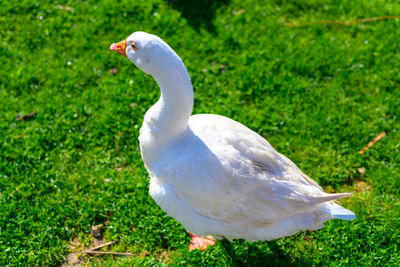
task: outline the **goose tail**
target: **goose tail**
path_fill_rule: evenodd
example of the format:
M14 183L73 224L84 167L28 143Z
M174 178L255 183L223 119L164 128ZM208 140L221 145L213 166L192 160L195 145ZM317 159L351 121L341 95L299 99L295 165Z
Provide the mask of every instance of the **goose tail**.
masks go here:
M323 209L321 210L324 212L330 215L332 219L333 218L336 219L348 220L353 220L356 218L355 214L351 211L335 203L327 203Z

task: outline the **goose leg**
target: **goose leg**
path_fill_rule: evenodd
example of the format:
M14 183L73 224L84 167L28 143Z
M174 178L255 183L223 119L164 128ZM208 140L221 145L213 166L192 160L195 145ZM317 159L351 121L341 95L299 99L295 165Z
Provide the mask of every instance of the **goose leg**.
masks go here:
M210 235L205 236L207 237L201 237L189 232L191 239L189 247L189 250L194 250L196 249L205 250L208 246L212 245L211 246L215 245L216 241L217 240Z

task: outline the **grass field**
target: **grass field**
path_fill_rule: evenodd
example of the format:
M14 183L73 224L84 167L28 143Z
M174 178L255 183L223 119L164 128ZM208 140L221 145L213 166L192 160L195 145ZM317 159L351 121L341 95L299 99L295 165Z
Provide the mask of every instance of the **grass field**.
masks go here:
M391 19L368 22L340 24L323 24L325 20L344 22L355 19L400 15L400 2L376 0L335 1L331 0L278 0L272 1L228 0L217 2L209 0L196 1L178 0L171 5L162 0L138 1L2 1L0 8L0 232L0 266L52 266L62 264L71 252L80 253L82 263L95 266L156 266L160 265L187 266L215 265L220 266L311 266L400 265L400 19ZM230 117L248 126L269 140L277 150L286 155L329 192L355 192L352 197L341 201L342 205L354 211L358 218L351 222L337 220L328 222L323 230L302 233L272 242L220 242L206 251L188 251L189 237L184 228L162 211L148 195L148 176L141 160L137 137L145 112L157 99L160 93L154 80L137 69L126 59L109 49L110 44L123 39L138 29L158 35L171 45L183 59L194 83L195 95L194 113L215 113ZM79 252L92 243L91 226L106 222L103 237L107 241L119 239L119 243L104 250L135 253L135 257L113 256L89 256ZM361 155L357 152L382 132L388 135ZM36 112L32 118L17 121L16 116ZM108 71L117 67L116 75ZM73 242L78 248L69 247Z

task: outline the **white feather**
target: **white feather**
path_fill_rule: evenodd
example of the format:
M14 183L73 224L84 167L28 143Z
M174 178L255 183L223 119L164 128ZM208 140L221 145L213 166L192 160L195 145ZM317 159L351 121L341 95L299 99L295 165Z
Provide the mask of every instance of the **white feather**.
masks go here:
M329 214L332 218L346 220L352 220L356 218L355 214L351 211L346 209L341 206L338 205L334 203L332 204L327 206L325 210L324 208L323 211Z

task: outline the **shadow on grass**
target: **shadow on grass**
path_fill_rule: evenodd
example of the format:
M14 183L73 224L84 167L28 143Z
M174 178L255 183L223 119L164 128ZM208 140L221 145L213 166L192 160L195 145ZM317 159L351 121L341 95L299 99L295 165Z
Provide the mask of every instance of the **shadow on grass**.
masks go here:
M228 4L230 0L221 0L217 1L211 0L176 0L172 2L172 7L180 12L183 17L187 20L189 25L197 30L200 28L204 28L206 30L210 32L215 32L215 28L212 22L215 16L216 10L221 7Z
M271 241L263 243L263 247L264 246L269 248L269 252L264 248L259 247L260 242L252 243L247 243L247 248L245 253L241 252L240 255L234 248L234 244L226 240L222 240L221 243L227 254L231 257L233 266L312 266L311 262L307 261L305 258L299 257L295 258L291 257L284 252L275 241ZM234 241L241 243L245 241Z

